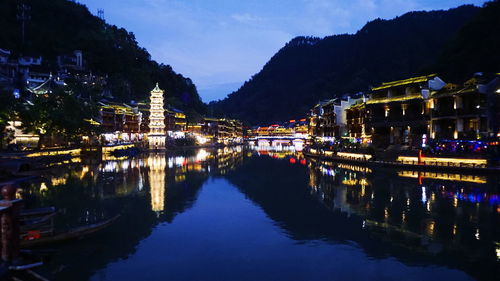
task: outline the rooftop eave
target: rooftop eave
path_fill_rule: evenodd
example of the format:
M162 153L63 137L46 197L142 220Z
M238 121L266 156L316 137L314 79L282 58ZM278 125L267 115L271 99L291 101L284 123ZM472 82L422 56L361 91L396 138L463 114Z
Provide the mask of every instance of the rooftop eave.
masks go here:
M433 74L429 75L410 78L402 80L387 82L382 83L381 86L372 88L372 91L376 91L395 87L412 84L421 83L429 81L429 80L434 78L438 75L436 74Z
M423 97L420 93L416 95L404 96L387 98L371 99L366 102L366 104L376 104L383 103L400 102L407 101L415 99L423 99Z

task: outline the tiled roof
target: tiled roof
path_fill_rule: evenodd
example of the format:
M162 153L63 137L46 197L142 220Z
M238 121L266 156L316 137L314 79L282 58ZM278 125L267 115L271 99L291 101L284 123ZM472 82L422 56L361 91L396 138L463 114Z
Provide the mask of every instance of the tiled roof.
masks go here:
M381 84L381 86L373 88L372 87L372 91L375 91L394 87L411 84L427 82L429 80L437 76L437 74L430 74L432 75L421 76L407 79L389 82L385 82Z
M423 99L422 95L419 92L418 94L414 94L406 96L400 96L385 98L381 98L371 99L366 102L366 104L374 104L383 103L398 102L410 100L415 99Z

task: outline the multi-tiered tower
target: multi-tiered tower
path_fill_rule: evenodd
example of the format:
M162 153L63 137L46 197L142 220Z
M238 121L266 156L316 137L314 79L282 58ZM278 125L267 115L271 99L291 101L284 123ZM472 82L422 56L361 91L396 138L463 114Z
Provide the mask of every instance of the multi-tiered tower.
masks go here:
M161 149L165 148L165 142L166 138L165 131L165 124L164 105L164 101L163 97L164 91L160 89L158 83L157 83L155 88L151 92L150 101L149 130L148 138L149 142L149 147L153 149Z

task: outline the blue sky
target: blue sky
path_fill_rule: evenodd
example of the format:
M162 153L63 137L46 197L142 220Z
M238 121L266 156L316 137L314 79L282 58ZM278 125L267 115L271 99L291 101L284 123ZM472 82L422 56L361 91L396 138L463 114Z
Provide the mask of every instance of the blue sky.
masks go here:
M104 9L106 22L125 28L135 34L139 44L147 49L156 61L171 65L176 71L192 79L197 86L202 99L206 102L223 98L260 70L270 57L295 36L324 36L342 33L354 33L368 21L378 18L389 19L413 10L425 10L446 9L464 4L482 5L483 0L293 0L79 0L80 3L87 5L92 13L96 14L98 9Z

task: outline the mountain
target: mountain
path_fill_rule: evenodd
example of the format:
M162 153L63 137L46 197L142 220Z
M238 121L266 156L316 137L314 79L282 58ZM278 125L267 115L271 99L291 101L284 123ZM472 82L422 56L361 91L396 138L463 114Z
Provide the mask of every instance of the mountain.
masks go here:
M499 53L500 47L500 1L496 1L488 2L471 21L461 28L457 35L447 44L443 52L435 63L427 70L433 72L442 73L444 78L448 81L459 83L471 77L471 73L479 72L492 73L498 73L500 70L500 57Z
M480 8L467 5L445 11L411 12L390 20L377 19L368 23L355 34L336 35L323 38L307 37L295 37L274 55L266 65L237 91L232 93L224 100L210 104L211 110L218 114L240 119L251 124L262 124L301 117L305 115L311 106L320 100L366 90L378 83L410 77L435 62L448 42L456 36L457 32L479 12Z
M57 55L71 54L75 50L81 50L88 69L94 74L108 77L106 87L118 101L128 102L132 100L140 101L148 98L150 91L158 81L161 88L165 89L167 94L167 102L174 106L190 112L201 113L206 110L206 105L202 102L192 81L175 72L169 65L160 64L153 60L147 50L139 46L133 33L113 25L108 24L101 19L91 14L86 6L69 0L1 0L0 8L0 48L12 51L14 56L43 56L42 72L54 72ZM20 14L19 6L22 2L28 7L26 14L28 19L25 24L25 43L22 42L21 22L17 19Z

